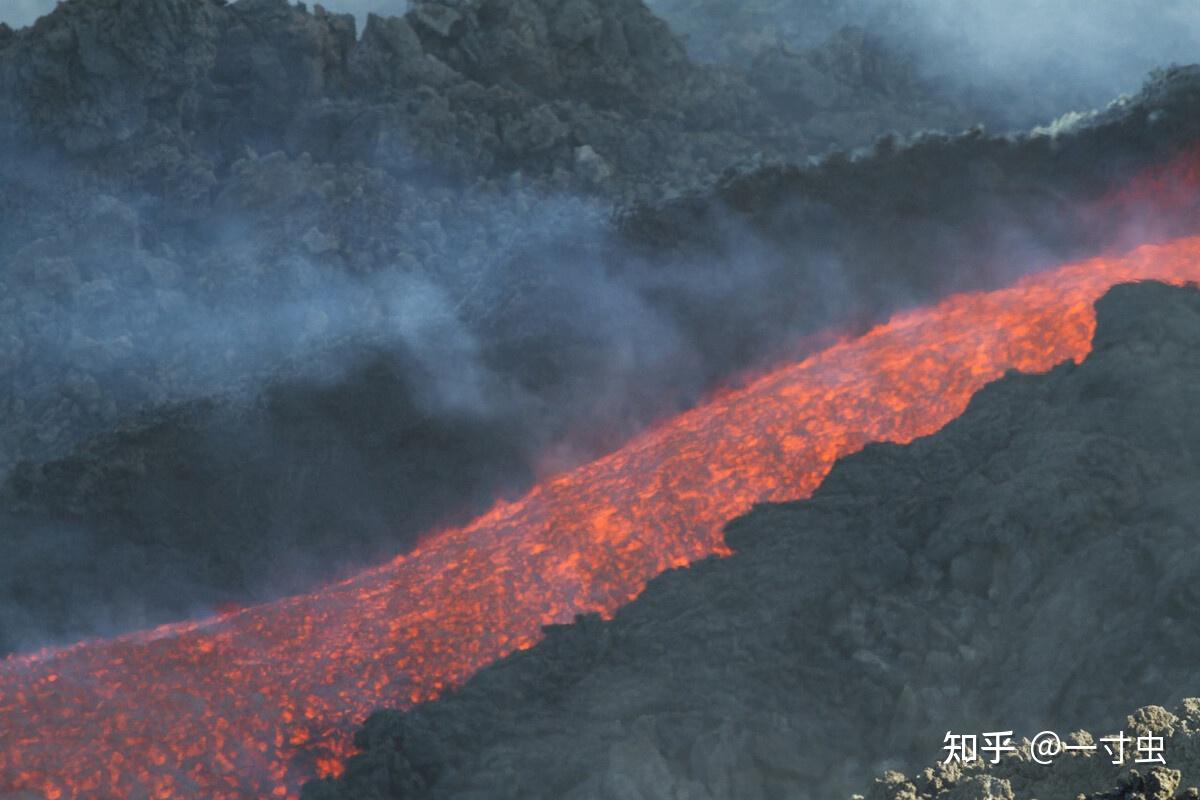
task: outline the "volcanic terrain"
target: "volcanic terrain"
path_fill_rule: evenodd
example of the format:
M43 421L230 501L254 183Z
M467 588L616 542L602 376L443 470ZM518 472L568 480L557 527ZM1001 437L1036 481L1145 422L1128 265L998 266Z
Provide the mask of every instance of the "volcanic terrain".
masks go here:
M1005 87L932 82L909 52L824 10L802 43L771 12L797 0L757 0L702 53L651 10L709 29L675 0L413 0L404 16L366 20L278 0L67 0L29 29L0 28L0 800L15 798L637 800L848 796L905 800L1116 791L1164 800L1190 780L1194 702L1137 713L1137 722L1170 732L1181 777L1128 777L1087 765L1057 773L917 771L939 753L945 728L1112 728L1127 709L1195 695L1196 532L1200 367L1200 90L1200 66L1156 68L1139 91L1093 111L1056 106L1070 80L1030 105L1003 106ZM987 132L977 122L1023 120L1048 104L1066 115L1021 133ZM764 31L793 37L763 48Z
M867 39L835 37L815 66L797 66L795 92L820 91L829 104L803 120L788 115L736 68L691 64L675 36L639 4L572 3L587 26L558 20L555 4L520 4L504 14L465 9L451 36L438 32L438 4L418 4L402 19L373 18L357 40L352 19L264 0L222 6L205 0L72 0L28 30L0 32L0 213L0 594L0 653L145 627L306 590L406 551L423 532L465 523L539 480L611 452L642 430L737 382L955 290L1001 288L1023 273L1190 232L1194 228L1200 118L1200 69L1179 67L1154 75L1138 95L1031 135L931 134L888 136L854 158L835 153L815 164L752 167L756 160L808 160L834 144L848 148L890 129L965 128L974 114L918 80L872 81L905 73ZM813 124L837 135L813 141Z
M550 630L544 642L482 671L461 690L410 711L376 713L356 738L364 749L341 780L307 787L304 798L744 798L848 796L885 764L918 764L939 754L945 730L1115 728L1123 709L1154 702L1171 706L1193 692L1200 638L1191 622L1200 607L1199 531L1200 429L1193 412L1200 399L1200 290L1149 283L1117 286L1099 301L1092 353L1078 366L1068 362L1043 375L1011 374L978 392L963 415L938 433L905 446L880 443L839 461L809 501L760 506L725 528L732 554L660 576L610 621L589 617ZM1099 769L1070 789L1107 792L1112 775Z

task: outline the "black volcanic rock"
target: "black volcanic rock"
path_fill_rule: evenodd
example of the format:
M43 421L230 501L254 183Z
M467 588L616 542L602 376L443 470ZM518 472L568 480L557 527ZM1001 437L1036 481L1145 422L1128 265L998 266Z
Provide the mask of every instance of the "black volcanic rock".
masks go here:
M284 0L246 0L226 6L203 0L72 0L34 25L0 41L0 144L58 148L126 185L203 206L207 194L246 149L308 153L318 161L375 163L399 177L431 169L469 180L522 170L560 187L626 197L650 197L702 182L727 167L762 155L796 158L837 145L862 145L889 128L964 126L974 121L915 83L885 105L866 75L847 75L838 65L809 58L790 80L794 89L833 82L861 114L853 120L828 119L812 125L813 137L787 120L787 109L799 102L790 90L762 96L737 70L698 66L689 60L676 36L639 1L462 0L458 2L417 2L403 18L370 17L359 41L353 17L293 7ZM587 148L613 167L603 182L576 173ZM786 81L788 66L772 68Z
M886 766L926 763L940 754L945 730L1074 730L1082 725L1115 728L1123 710L1152 702L1171 704L1193 694L1200 637L1190 621L1197 608L1200 430L1193 411L1200 399L1200 290L1151 283L1116 287L1099 301L1095 351L1080 365L1064 364L1044 375L1011 374L981 390L960 419L909 446L875 445L840 461L810 501L761 506L728 525L726 536L736 555L663 574L609 622L591 618L548 631L546 641L481 671L459 691L405 713L384 710L371 717L356 738L365 753L352 759L343 779L307 785L305 800L348 798L742 798L846 796ZM989 797L977 782L945 797ZM1108 779L1071 789L1105 792Z
M883 137L871 152L854 157L835 153L814 166L779 164L727 175L711 191L636 208L618 219L622 234L642 256L635 268L651 262L659 272L690 274L698 281L720 283L732 265L748 264L771 277L760 294L740 288L754 302L730 303L725 296L664 297L694 341L704 346L709 363L746 363L792 339L780 333L779 320L803 320L807 330L865 328L899 308L897 297L924 303L949 291L996 288L1022 274L1072 260L1193 232L1200 204L1189 163L1134 202L1110 202L1139 171L1189 152L1194 162L1200 137L1200 66L1166 70L1149 80L1141 93L1072 123L1017 137L990 136L980 129L955 136L931 133L907 139ZM1184 199L1178 205L1157 202L1172 193Z

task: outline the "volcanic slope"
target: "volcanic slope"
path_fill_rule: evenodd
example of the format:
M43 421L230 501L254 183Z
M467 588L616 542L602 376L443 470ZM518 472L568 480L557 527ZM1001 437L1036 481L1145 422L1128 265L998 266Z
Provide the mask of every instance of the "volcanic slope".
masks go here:
M545 640L482 671L457 692L406 712L375 713L356 737L365 752L351 761L342 779L306 785L304 800L384 798L740 798L847 796L884 768L929 762L940 753L945 730L1069 730L1081 724L1114 728L1127 708L1192 695L1200 635L1190 620L1200 606L1200 551L1194 545L1200 513L1200 421L1200 290L1145 283L1117 285L1098 301L1093 353L1078 365L1069 361L1042 375L1009 374L977 393L963 416L936 434L904 446L881 443L840 461L810 501L764 505L727 525L726 538L736 554L663 574L609 622L592 616L548 629Z
M0 389L0 457L26 455L0 488L0 604L0 653L176 620L225 603L249 603L311 589L315 580L406 551L421 532L461 522L532 485L545 454L596 455L612 451L652 420L669 417L733 375L795 360L822 331L863 330L907 306L933 302L953 291L1007 286L1018 273L1193 232L1200 208L1200 66L1171 70L1148 83L1144 92L1071 131L1010 138L933 135L856 159L832 158L815 167L771 167L725 181L712 192L622 215L619 234L604 226L582 236L569 215L513 206L490 231L497 234L536 216L540 231L490 272L475 261L426 273L450 300L462 300L461 327L477 343L487 402L482 410L428 402L426 387L469 374L449 355L396 341L389 322L424 295L382 279L346 286L315 306L279 281L267 283L349 335L336 320L372 320L358 340L275 363L271 383L249 403L237 391L175 404L162 375L187 376L189 363L208 364L226 381L233 371L213 362L163 362L130 354L86 368L71 402L35 403L43 390L61 397L44 351L26 346L13 380ZM158 404L51 459L32 458L9 434L42 442L46 430L82 435L80 411L123 395L105 377L154 389ZM186 353L208 349L222 366L225 351L153 302L149 318L122 310L110 333L116 342L184 342ZM0 340L59 342L67 338L57 311L28 320L16 293L6 299L0 273ZM214 245L197 267L178 270L229 289L256 272ZM152 247L140 256L116 249L89 256L89 281L113 278L110 270L162 252ZM246 330L282 337L266 312L244 328L228 320L216 340L256 341ZM277 308L275 294L260 287L237 294L236 308ZM295 217L281 206L254 219L259 231ZM460 226L446 224L451 240L487 222L483 210ZM329 367L368 358L362 369L327 375ZM49 255L25 266L53 271L59 262ZM381 231L377 241L405 241L403 230ZM649 312L631 329L628 305ZM292 175L300 187L325 167ZM148 217L136 229L168 234ZM47 380L30 385L19 376L32 372ZM343 208L329 195L315 206ZM346 219L378 218L350 209ZM299 240L308 222L284 235Z

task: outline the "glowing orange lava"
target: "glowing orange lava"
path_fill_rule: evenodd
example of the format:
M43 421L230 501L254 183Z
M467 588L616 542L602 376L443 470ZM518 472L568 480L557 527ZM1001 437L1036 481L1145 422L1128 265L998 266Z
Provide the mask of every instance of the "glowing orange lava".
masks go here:
M758 501L792 499L810 495L836 459L876 440L903 442L933 432L961 413L972 393L1010 368L1036 372L1087 354L1094 325L1092 302L1116 282L1144 279L1200 281L1199 237L1142 247L1124 257L1098 258L1028 277L1006 290L953 296L930 308L905 313L858 338L841 342L797 364L783 368L646 432L613 454L542 483L516 502L502 504L470 525L432 535L406 556L317 592L192 623L0 661L0 794L25 791L49 798L295 798L302 780L340 773L355 727L372 708L428 700L508 652L534 644L544 624L568 621L579 611L609 612L637 595L651 576L708 555L725 553L720 526ZM1113 209L1151 197L1158 212L1193 214L1200 182L1200 148L1194 148L1113 198Z
M1200 237L1140 248L1125 257L1094 259L1026 278L1007 290L954 296L933 307L902 314L876 329L723 395L636 438L620 451L543 483L518 501L501 505L468 526L434 535L408 555L324 590L214 619L0 662L0 791L30 790L48 797L258 798L295 797L301 780L339 773L355 725L374 707L418 702L435 696L498 657L536 642L543 624L568 621L579 611L610 611L637 595L650 576L722 551L721 524L760 501L790 499L810 494L837 458L878 439L902 442L933 432L960 413L973 392L1011 367L1034 372L1086 355L1094 325L1092 302L1116 282L1153 278L1177 283L1200 279Z

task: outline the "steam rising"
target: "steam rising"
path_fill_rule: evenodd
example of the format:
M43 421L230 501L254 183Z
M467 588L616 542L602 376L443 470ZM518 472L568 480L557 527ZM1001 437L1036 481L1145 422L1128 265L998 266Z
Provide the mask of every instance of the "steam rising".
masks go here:
M900 33L901 41L927 54L925 66L932 79L969 84L999 102L1017 101L1016 116L1053 114L1073 107L1083 111L1137 88L1143 75L1153 69L1175 63L1191 63L1200 57L1200 6L1190 0L1071 0L1049 3L1038 0L1014 0L1010 2L961 3L950 0L912 0L908 5L916 24Z
M648 5L688 38L691 55L706 61L749 60L760 50L780 46L797 51L816 46L844 25L862 26L872 35L910 55L926 78L944 88L968 95L1001 124L1027 127L1073 109L1084 110L1103 104L1119 94L1136 90L1145 72L1174 63L1191 63L1200 57L1200 4L1187 0L1025 0L970 2L955 0L761 0L737 4L719 0L648 0Z
M786 244L723 211L710 227L711 251L673 259L642 258L609 222L614 210L601 200L558 195L525 184L463 187L428 170L375 205L367 168L321 165L281 152L237 162L210 215L186 230L161 202L106 186L89 209L58 213L56 188L77 180L71 166L4 154L2 181L36 210L0 228L0 408L20 442L0 441L0 479L19 460L67 459L46 471L27 465L0 490L0 528L18 532L0 540L0 651L110 628L164 621L223 601L270 598L365 561L393 555L426 529L485 510L497 496L513 495L539 476L609 451L647 425L688 405L739 370L803 350L802 339L822 325L852 324L913 293L956 288L925 259L928 275L907 276L887 224L897 213L885 202L848 219L858 200L780 210ZM1081 98L1135 85L1146 66L1183 55L1196 43L1199 21L1194 3L1074 3L1048 12L1033 2L963 8L932 0L910 3L905 24L892 24L879 0L805 6L782 3L775 3L779 30L807 47L845 23L860 22L901 45L943 54L922 66L963 91L1001 92L1006 82L1032 97L1047 87L1026 73L1054 60L1054 79ZM715 17L662 0L655 3L697 48L717 42ZM1007 267L1016 272L1041 256L1038 235L1013 223ZM0 12L10 24L28 24L51 3L18 0ZM400 13L403 3L333 3L330 10ZM357 233L372 251L355 262L336 239ZM913 239L936 239L941 221L907 223ZM883 287L876 264L886 256L896 285ZM117 430L109 439L72 454L89 436ZM972 244L966 232L942 253ZM999 198L988 220L1006 220ZM66 431L61 418L86 421ZM379 217L397 228L369 227ZM108 497L112 485L132 493Z

